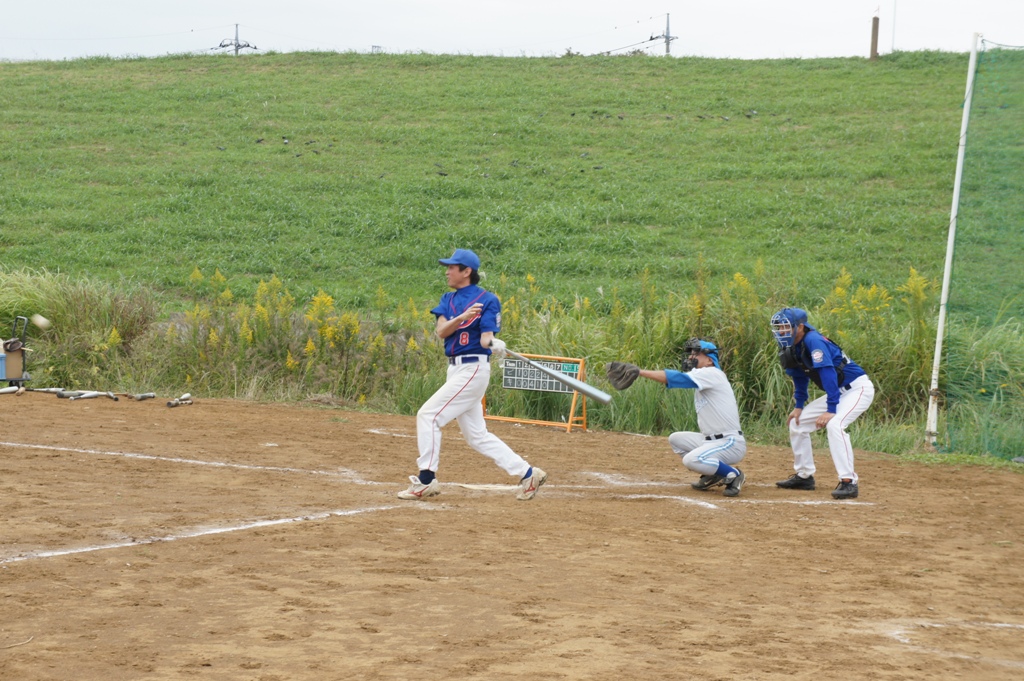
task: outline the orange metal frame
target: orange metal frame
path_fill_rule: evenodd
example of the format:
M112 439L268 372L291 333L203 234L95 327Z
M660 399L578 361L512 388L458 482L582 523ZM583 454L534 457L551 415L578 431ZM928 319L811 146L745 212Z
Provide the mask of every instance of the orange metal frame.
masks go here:
M512 417L487 415L486 394L482 401L486 420L511 422L559 427L564 427L567 432L571 432L574 426L586 431L587 427L587 417L586 396L577 391L573 391L569 416L566 423L539 420L523 419ZM579 363L578 380L585 382L585 360L581 358L575 358L519 353L528 359ZM577 405L581 405L581 416L576 416Z

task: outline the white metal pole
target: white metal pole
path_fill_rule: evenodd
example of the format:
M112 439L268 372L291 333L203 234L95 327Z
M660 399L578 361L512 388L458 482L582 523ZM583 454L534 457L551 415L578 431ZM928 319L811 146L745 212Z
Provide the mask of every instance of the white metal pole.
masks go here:
M236 24L236 29L234 45L234 52L236 57L238 56L239 48L239 24Z
M896 16L897 0L893 0L893 5L892 28L892 39L891 52L895 52L895 36Z
M942 356L942 348L949 293L958 214L958 210L968 127L975 75L977 64L979 34L975 32L970 57L959 142L950 220L935 346L926 429L926 440L931 446L935 444L938 422L939 374Z
M670 16L667 12L666 17L665 42L665 52L666 56L670 56L670 42L671 38L669 18Z

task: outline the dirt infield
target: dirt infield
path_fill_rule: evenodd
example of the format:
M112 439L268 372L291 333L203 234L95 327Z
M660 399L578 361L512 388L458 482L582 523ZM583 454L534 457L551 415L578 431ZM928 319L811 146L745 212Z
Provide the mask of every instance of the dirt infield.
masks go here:
M848 503L831 500L832 464L822 449L817 492L785 492L772 485L791 471L789 450L754 446L743 465L748 481L738 499L697 490L663 438L491 423L493 431L550 474L549 482L531 502L517 502L508 478L488 460L466 448L454 423L446 429L441 471L443 494L426 502L401 502L394 497L414 471L414 419L319 407L204 400L171 410L161 401L66 400L36 393L0 397L0 675L5 681L154 679L281 680L388 679L1020 679L1024 674L1024 477L1017 474L905 464L881 454L860 454L861 498Z

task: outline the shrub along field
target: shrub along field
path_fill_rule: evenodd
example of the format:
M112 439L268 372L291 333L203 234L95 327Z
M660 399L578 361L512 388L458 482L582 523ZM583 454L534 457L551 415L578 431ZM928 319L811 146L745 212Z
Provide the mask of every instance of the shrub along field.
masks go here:
M787 304L805 306L872 374L882 391L859 444L905 452L919 442L931 360L936 278L941 277L967 56L942 53L894 53L874 63L859 59L753 61L633 57L528 59L321 53L0 63L0 183L0 323L39 311L55 322L45 334L32 329L34 383L279 399L321 397L409 414L442 379L428 311L445 288L438 260L456 247L474 248L483 258L484 284L503 296L508 344L520 351L586 357L594 383L604 361L619 357L652 366L675 366L682 341L695 333L716 338L754 434L776 439L790 399L766 324L772 310ZM640 386L605 408L590 407L592 426L663 433L693 420L686 396ZM567 407L554 396L494 391L493 411L553 418Z

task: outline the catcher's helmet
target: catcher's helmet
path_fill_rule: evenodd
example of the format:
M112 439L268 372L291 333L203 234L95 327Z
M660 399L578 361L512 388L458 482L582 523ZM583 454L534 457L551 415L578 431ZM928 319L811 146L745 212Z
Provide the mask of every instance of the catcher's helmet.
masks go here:
M791 347L794 343L794 335L799 325L803 324L807 329L814 330L807 322L808 317L805 310L798 308L784 308L772 316L771 323L772 331L778 344L782 348Z
M718 350L714 343L706 340L695 338L691 338L685 344L684 349L686 356L683 360L684 370L691 370L696 365L686 368L689 363L689 355L697 353L702 353L709 357L717 368L721 368L718 359Z

